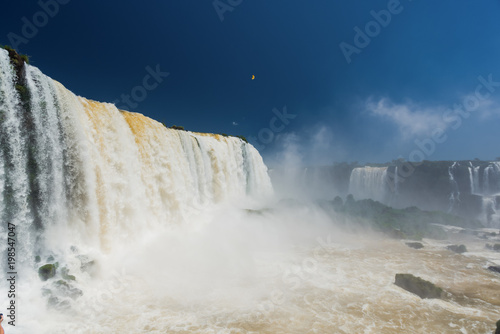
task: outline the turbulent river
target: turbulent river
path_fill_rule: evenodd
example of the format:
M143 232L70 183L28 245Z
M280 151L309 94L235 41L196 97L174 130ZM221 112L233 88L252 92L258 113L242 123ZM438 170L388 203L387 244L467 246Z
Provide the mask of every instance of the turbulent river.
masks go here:
M92 275L80 275L77 286L84 291L83 295L62 308L47 307L43 294L44 284L34 277L30 284L19 288L28 294L24 296L21 322L28 328L39 328L48 333L118 333L127 331L145 333L491 333L500 313L499 275L486 269L489 265L500 265L500 253L485 248L485 243L500 242L498 234L486 240L457 231L450 231L450 241L423 240L424 248L417 250L406 246L404 241L391 239L366 231L344 231L334 227L335 222L315 206L304 206L299 209L280 205L272 210L252 211L223 207L196 218L196 224L145 232L130 243L114 246L112 253L94 255L99 264ZM410 273L435 283L446 291L444 299L423 299L396 286L393 281L396 273ZM464 243L469 251L460 255L445 248L451 243Z

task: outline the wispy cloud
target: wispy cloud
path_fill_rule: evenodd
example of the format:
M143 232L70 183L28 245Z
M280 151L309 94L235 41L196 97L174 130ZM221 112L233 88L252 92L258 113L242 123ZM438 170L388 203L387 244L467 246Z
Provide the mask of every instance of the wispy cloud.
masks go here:
M484 99L486 100L480 100L476 109L477 109L477 111L473 112L478 114L481 120L488 120L494 117L496 117L500 116L500 104L497 102L493 100L489 99Z
M395 103L387 98L381 98L378 100L368 99L365 104L365 109L373 116L379 117L388 120L396 125L403 139L408 140L418 136L428 136L436 129L440 129L444 131L451 125L450 121L447 122L445 115L450 113L452 109L457 113L460 109L460 115L465 118L473 117L477 117L482 121L488 120L494 117L500 117L500 103L491 99L474 99L472 95L467 95L461 99L462 103L452 106L443 106L423 107L417 103L411 102L400 104ZM465 101L474 101L474 105L467 106Z
M371 99L366 102L366 109L371 115L383 118L389 120L397 126L404 140L405 139L410 139L416 136L429 135L436 128L446 129L448 125L444 121L442 116L446 109L442 107L428 108L423 108L411 102L404 104L397 104L386 98L382 98L376 102Z

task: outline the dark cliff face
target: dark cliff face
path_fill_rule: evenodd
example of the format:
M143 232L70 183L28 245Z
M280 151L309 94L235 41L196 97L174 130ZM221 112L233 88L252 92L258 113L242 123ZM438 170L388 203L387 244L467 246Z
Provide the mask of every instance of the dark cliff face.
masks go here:
M477 218L484 213L484 197L498 193L500 189L500 174L493 163L484 161L425 161L405 176L404 171L399 173L402 177L398 178L398 190L390 204L396 207L405 207L413 205L425 210L439 210L470 218Z
M388 167L384 182L379 183L385 185L379 190L384 193L382 202L396 208L402 208L416 206L424 210L449 212L468 218L477 218L481 215L485 215L484 208L484 196L491 196L500 192L500 169L493 168L494 164L490 162L474 160L476 161L424 161L417 166L400 161L396 161L392 163L377 165L379 167ZM271 174L274 183L278 189L284 184L299 184L298 191L308 192L317 194L316 198L331 200L338 195L344 197L349 194L349 183L352 170L357 167L364 167L356 164L340 163L333 166L313 167L298 170L291 179L282 170L276 169ZM493 205L500 204L500 197L495 203L493 199ZM367 193L373 192L373 189L367 189Z
M425 161L420 165L415 167L414 171L405 173L403 165L398 169L400 170L398 180L399 184L398 189L394 203L396 207L403 207L413 205L426 210L435 210L446 211L449 206L449 199L452 188L449 178L448 170L453 162L441 161L433 162Z

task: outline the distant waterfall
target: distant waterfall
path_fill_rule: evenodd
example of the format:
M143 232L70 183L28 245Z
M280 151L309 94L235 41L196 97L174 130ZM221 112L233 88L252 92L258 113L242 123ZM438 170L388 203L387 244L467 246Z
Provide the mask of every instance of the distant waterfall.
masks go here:
M456 162L454 162L448 169L448 173L451 187L451 191L449 199L450 203L449 205L448 212L452 212L454 208L460 201L460 192L459 187L454 175L455 171L455 169L460 165Z
M480 218L486 225L491 226L500 227L500 209L497 197L500 196L500 162L490 162L487 166L483 168L481 174L481 166L473 166L472 161L468 166L470 183L471 193L478 196L481 196L482 204L482 211Z
M400 188L399 190L400 184L400 182L398 172L398 166L395 166L394 177L394 192L397 196L399 194Z
M349 193L353 195L355 199L371 199L382 202L385 202L388 190L387 167L359 167L352 170L349 183Z
M483 192L488 194L497 196L500 195L500 162L491 162L484 170L484 175Z
M63 241L73 245L90 245L105 250L110 239L126 239L142 228L158 225L183 223L194 213L215 203L247 197L264 197L272 193L272 187L262 158L254 147L237 138L168 129L161 124L140 114L120 111L112 104L100 103L76 96L57 82L44 75L35 67L25 64L25 77L21 86L6 51L0 48L0 217L3 222L10 222L17 225L19 262L33 263L36 254L43 254L49 238L45 231L57 231L69 237ZM6 235L4 223L0 229L2 238ZM0 247L5 252L5 241Z
M469 161L469 166L468 168L469 172L469 176L471 193L473 194L477 194L481 193L481 190L479 178L479 172L480 166L473 166L471 161L470 163Z
M500 196L500 162L490 162L484 169L481 175L480 166L474 166L470 163L469 169L471 188L471 193L483 196Z

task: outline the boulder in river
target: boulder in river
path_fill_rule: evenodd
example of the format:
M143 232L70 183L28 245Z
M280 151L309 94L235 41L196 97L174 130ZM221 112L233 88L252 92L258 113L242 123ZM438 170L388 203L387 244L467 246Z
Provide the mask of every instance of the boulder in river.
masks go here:
M408 247L416 249L420 249L424 247L422 243L418 242L407 242L405 243Z
M447 246L447 249L453 251L453 252L461 254L462 253L467 252L467 250L466 246L462 244L463 245L453 245Z
M492 245L490 244L486 244L486 248L492 250L496 251L500 251L500 244L497 243Z
M443 294L443 290L432 283L414 275L410 274L396 274L395 279L395 284L400 287L419 296L421 298L441 298Z
M500 273L500 266L489 266L488 269L495 272Z

